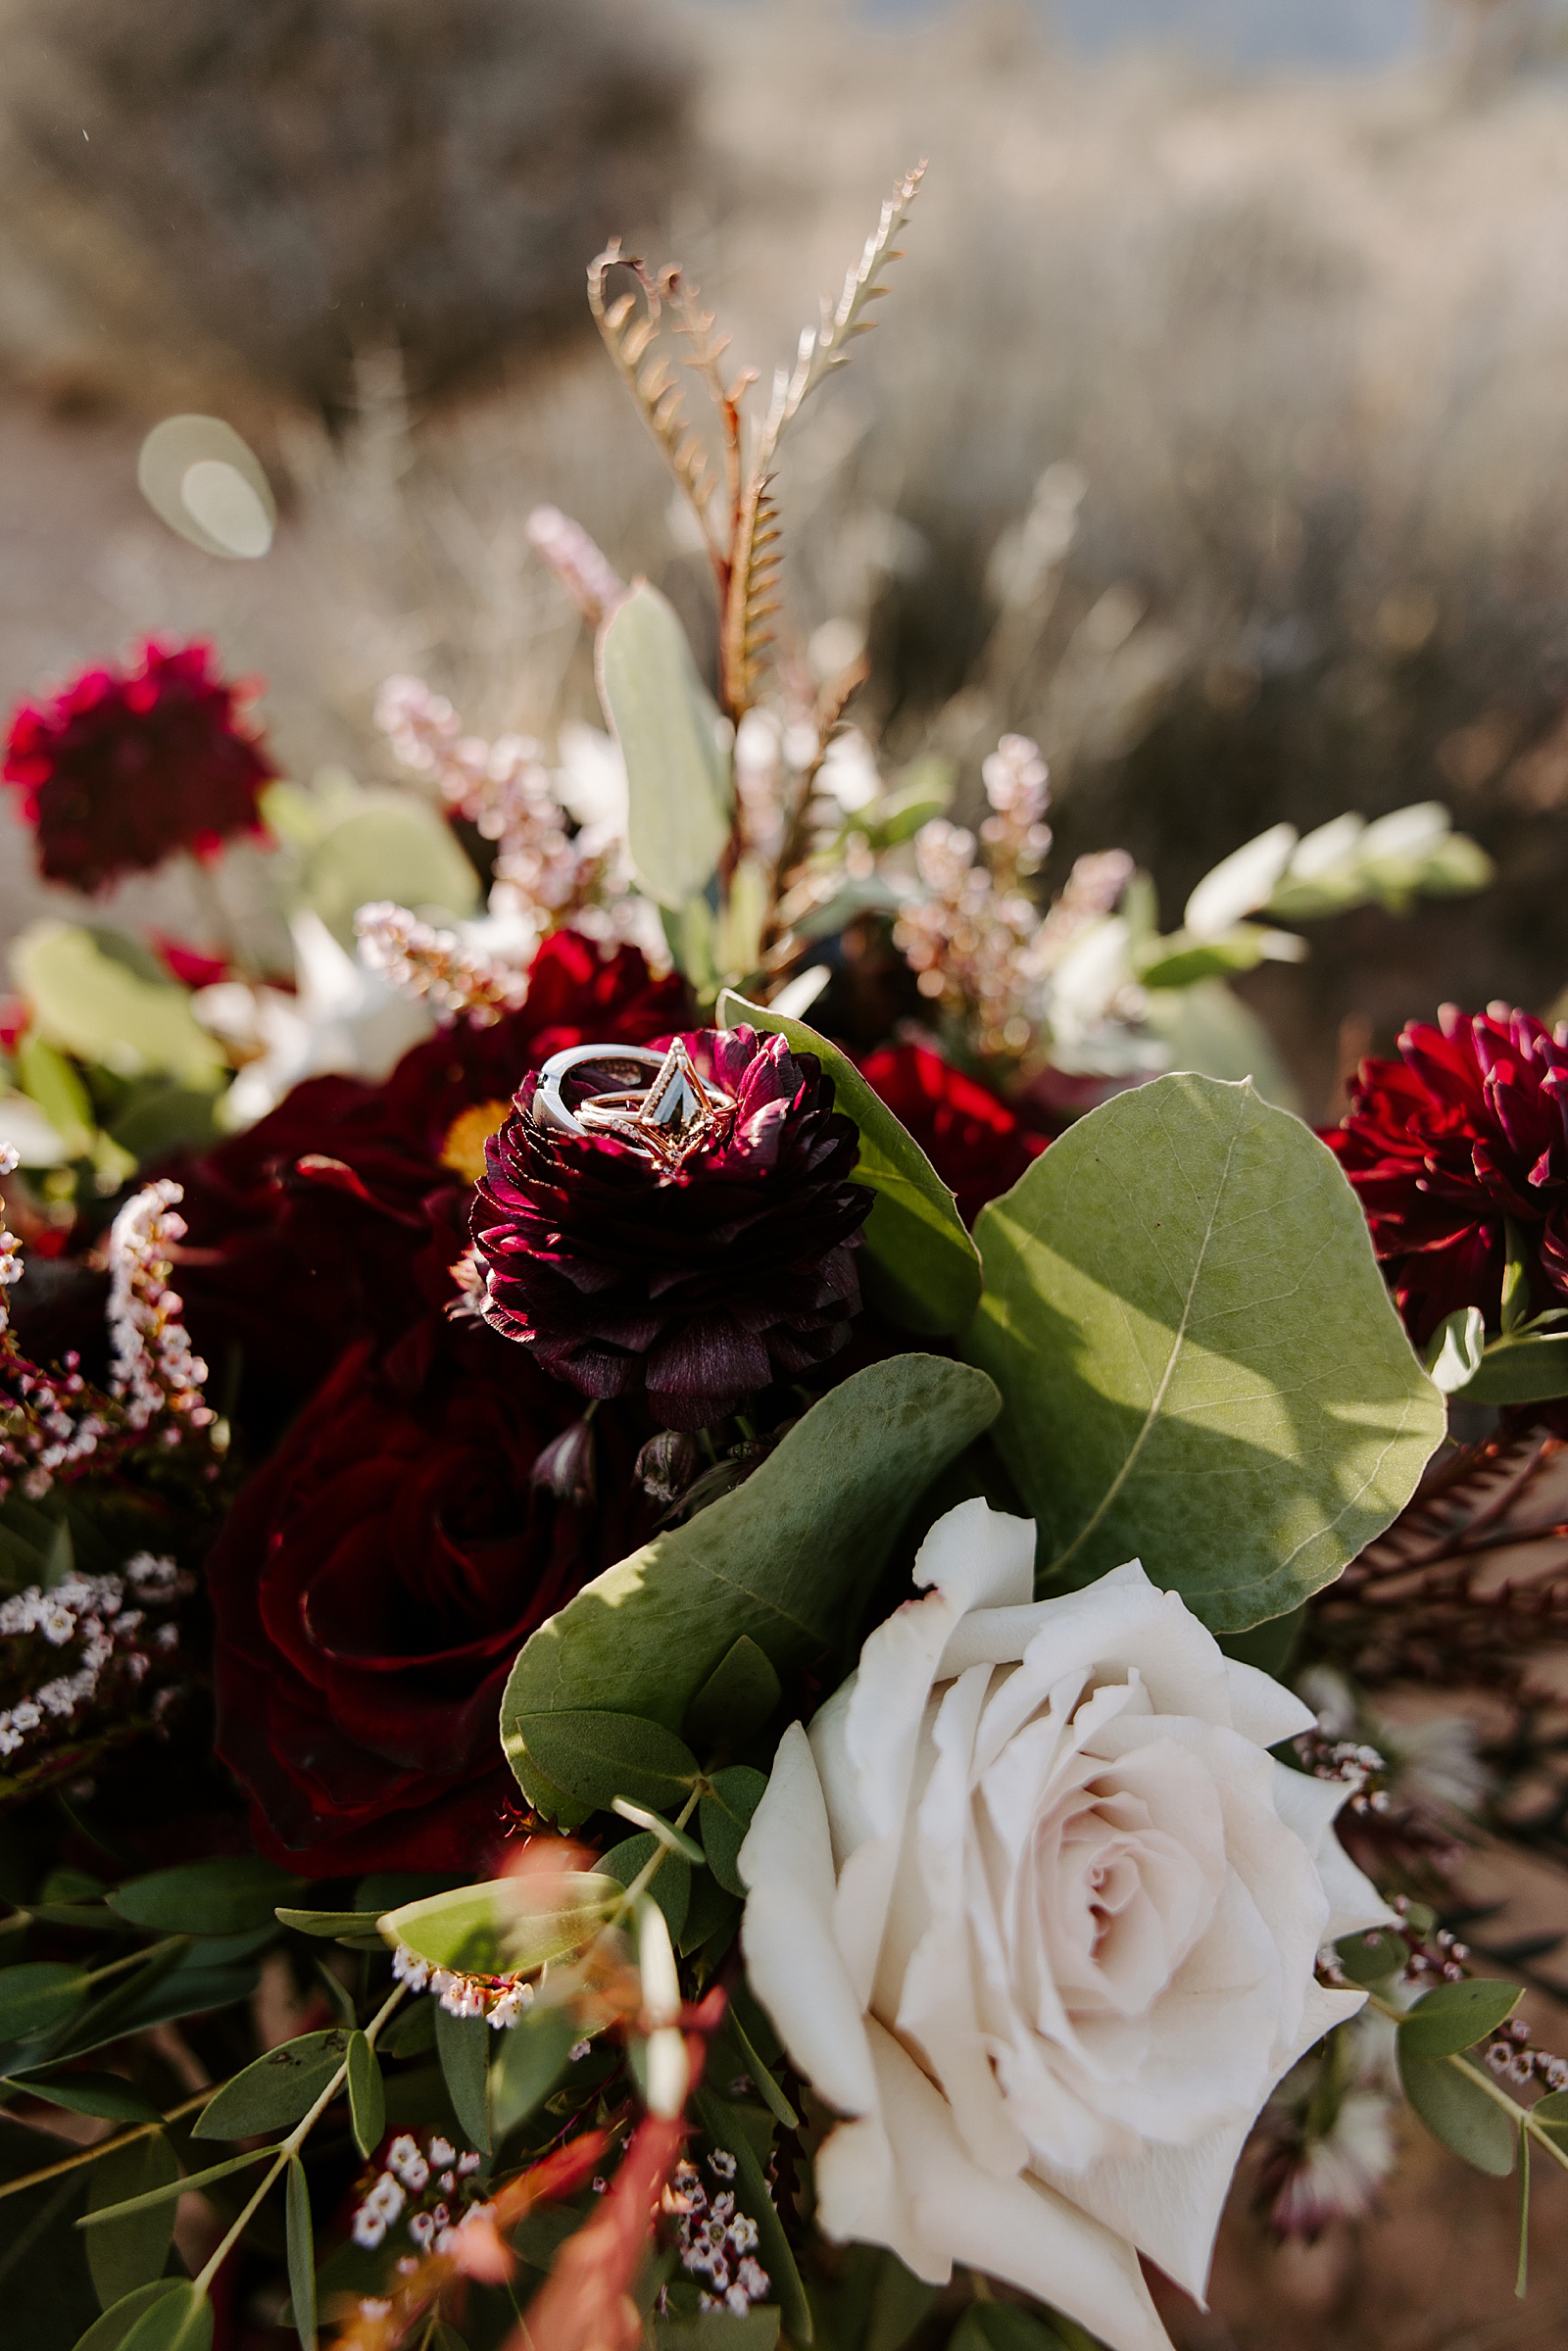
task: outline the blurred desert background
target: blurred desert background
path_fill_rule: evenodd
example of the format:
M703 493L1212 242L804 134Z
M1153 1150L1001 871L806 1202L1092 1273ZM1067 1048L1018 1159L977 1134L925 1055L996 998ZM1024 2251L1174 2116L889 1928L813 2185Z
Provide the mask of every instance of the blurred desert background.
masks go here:
M1122 844L1154 873L1167 927L1200 874L1262 827L1441 799L1497 862L1483 896L1317 923L1311 959L1244 978L1313 1116L1331 1111L1346 1059L1447 1000L1549 1005L1568 988L1568 19L1545 0L1074 0L853 9L846 0L0 0L0 699L15 701L151 631L214 637L226 669L266 679L265 722L291 772L393 780L370 710L388 672L416 670L487 733L595 716L590 658L574 613L527 549L529 509L553 501L698 619L707 575L585 311L583 269L607 238L688 267L764 381L857 252L897 173L923 156L931 169L879 328L800 431L782 480L791 643L805 662L867 643L874 665L858 716L898 762L942 749L975 792L979 759L1004 726L1037 736L1052 761L1056 841L1047 884L1083 850ZM1370 2224L1277 2253L1238 2194L1209 2313L1172 2312L1182 2351L1502 2351L1568 2343L1563 2181L1539 2183L1532 2298L1513 2302L1512 2195L1420 2142ZM281 519L264 561L227 561L175 537L137 491L137 452L159 419L189 411L227 419L267 467ZM0 933L73 901L40 885L7 808L0 863ZM107 910L200 930L179 875L126 885ZM1559 1927L1546 1882L1500 1886L1522 1926Z

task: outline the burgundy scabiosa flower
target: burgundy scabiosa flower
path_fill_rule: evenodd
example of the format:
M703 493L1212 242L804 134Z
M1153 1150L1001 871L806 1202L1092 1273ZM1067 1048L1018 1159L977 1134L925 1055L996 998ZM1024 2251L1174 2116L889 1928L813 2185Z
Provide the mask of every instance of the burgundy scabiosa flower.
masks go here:
M152 868L180 849L208 857L230 835L259 829L258 793L278 771L243 716L247 689L220 677L213 647L201 642L174 648L149 641L128 672L101 666L85 671L52 700L21 706L11 720L3 778L23 792L24 816L35 828L36 862L43 877L91 893L129 871Z
M1413 1341L1421 1345L1446 1316L1473 1303L1496 1327L1511 1219L1527 1250L1533 1306L1568 1300L1568 1031L1550 1032L1529 1014L1497 1004L1474 1018L1445 1005L1438 1026L1411 1023L1399 1038L1399 1060L1374 1059L1362 1063L1345 1121L1324 1135L1361 1200L1378 1255Z
M552 1119L550 1078L526 1077L506 1125L490 1141L472 1217L487 1321L527 1347L546 1370L596 1398L644 1390L654 1418L668 1428L702 1429L774 1382L820 1365L844 1345L860 1302L854 1248L873 1196L850 1180L858 1146L855 1123L834 1109L832 1087L815 1058L743 1026L677 1038L662 1072L607 1053L578 1061L555 1101L598 1123L568 1131ZM647 1123L631 1114L647 1094Z

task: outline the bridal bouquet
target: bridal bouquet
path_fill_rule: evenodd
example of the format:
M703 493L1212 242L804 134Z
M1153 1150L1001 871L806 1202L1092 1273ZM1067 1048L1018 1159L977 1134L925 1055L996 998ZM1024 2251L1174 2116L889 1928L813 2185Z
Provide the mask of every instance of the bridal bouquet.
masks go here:
M1231 1053L1252 1038L1224 975L1303 946L1281 922L1485 878L1439 809L1265 835L1215 870L1163 938L1147 882L1117 851L1083 859L1044 911L1028 887L1049 847L1044 764L1018 736L987 759L979 835L952 823L940 772L886 778L845 717L862 667L820 681L771 647L779 443L866 323L916 187L910 177L758 418L692 284L608 251L589 278L595 315L703 530L719 614L712 701L672 606L547 511L532 537L593 625L608 737L480 743L416 679L388 683L380 719L418 795L296 792L204 648L155 647L18 714L7 756L48 875L85 888L247 832L274 841L293 973L220 938L213 953L53 921L24 937L9 1020L0 1447L0 2023L7 2287L32 2345L149 2351L281 2339L432 2351L770 2351L770 2346L1158 2351L1176 2287L1201 2300L1220 2212L1250 2138L1283 2234L1363 2210L1383 2171L1391 2064L1421 2120L1484 2171L1568 2158L1568 2071L1512 2021L1519 1984L1477 1975L1440 1919L1455 1864L1363 1719L1396 1637L1421 1638L1429 1679L1485 1625L1499 1688L1567 1603L1553 1583L1524 1621L1431 1564L1522 1492L1513 1421L1465 1449L1446 1444L1445 1391L1518 1412L1567 1391L1566 1048L1521 1014L1421 1034L1326 1144L1236 1071L1206 1069L1181 1020L1196 996ZM666 333L715 417L713 445L691 424Z

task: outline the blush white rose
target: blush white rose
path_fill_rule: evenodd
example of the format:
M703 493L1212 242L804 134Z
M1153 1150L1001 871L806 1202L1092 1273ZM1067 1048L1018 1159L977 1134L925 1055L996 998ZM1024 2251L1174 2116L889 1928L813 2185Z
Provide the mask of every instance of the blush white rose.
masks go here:
M1313 1968L1321 1944L1390 1915L1336 1840L1331 1821L1347 1790L1279 1766L1265 1748L1311 1726L1310 1710L1263 1673L1230 1660L1176 1594L1159 1592L1134 1562L1066 1596L1033 1601L1034 1527L974 1500L947 1514L925 1540L914 1574L926 1592L870 1635L856 1673L805 1730L790 1727L739 1859L749 1892L742 1933L749 1981L801 2072L843 2118L816 2156L817 2216L828 2236L889 2245L921 2278L945 2282L955 2260L1008 2280L1060 2309L1121 2351L1166 2346L1134 2248L1200 2299L1223 2200L1245 2137L1275 2082L1363 1996L1318 1986Z

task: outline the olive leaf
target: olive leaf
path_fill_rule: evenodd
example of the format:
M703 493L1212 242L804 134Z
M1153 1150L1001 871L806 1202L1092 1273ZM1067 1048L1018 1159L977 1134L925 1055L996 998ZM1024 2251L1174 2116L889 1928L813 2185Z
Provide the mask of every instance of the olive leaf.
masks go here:
M604 621L596 657L602 704L625 762L628 794L626 845L641 887L662 906L676 910L703 893L729 839L734 795L726 759L719 750L716 710L698 674L684 628L674 609L658 590L642 580Z
M286 2229L286 2260L294 2327L303 2351L317 2351L316 2282L314 2233L308 2181L298 2154L291 2157L287 2166L285 2192Z
M998 1398L990 1380L966 1366L923 1354L905 1354L857 1372L813 1405L744 1484L601 1575L532 1635L513 1668L501 1707L503 1746L532 1803L570 1826L591 1808L556 1784L534 1750L559 1760L547 1717L608 1708L675 1730L696 1693L742 1634L754 1641L779 1673L848 1641L906 1514L925 1487L995 1416Z
M129 2293L161 2278L172 2239L176 2203L171 2199L92 2229L87 2236L87 2261L95 2288L105 2312ZM179 2164L165 2134L156 2131L110 2153L94 2166L87 2210L94 2213L152 2188L166 2187L179 2179Z
M491 2113L495 2142L499 2147L510 2131L528 2117L554 2091L567 2070L570 2050L579 2036L580 2027L569 2006L537 2006L522 2015L515 2026L502 2035L491 2078Z
M302 1889L304 1882L256 1855L240 1855L183 1864L130 1881L109 1896L110 1907L122 1917L142 1928L208 1937L232 1935L273 1925L276 1905Z
M472 2146L483 2152L490 2152L491 2136L487 2090L490 2030L484 2017L458 2017L439 2005L436 2010L436 2048L455 2115Z
M1330 1151L1297 1118L1262 1102L1250 1085L1174 1074L1120 1095L1071 1127L977 1223L986 1291L963 1349L1003 1390L997 1445L1042 1529L1041 1573L1079 1586L1135 1556L1217 1632L1241 1631L1290 1609L1327 1583L1397 1515L1446 1430L1445 1402L1416 1360L1377 1268L1362 1209Z
M521 1874L421 1898L383 1914L379 1929L387 1943L403 1944L433 1967L491 1975L534 1969L578 1947L594 1934L609 1907L618 1898L622 1887L605 1873L564 1870L540 1881Z
M195 2138L234 2139L291 2128L305 2116L346 2060L351 2036L342 2027L309 2033L265 2053L228 2081L203 2109L191 2132Z
M362 2155L368 2159L379 2144L385 2130L385 2087L375 2052L363 2030L353 2032L347 2053L347 2079L353 2134Z

